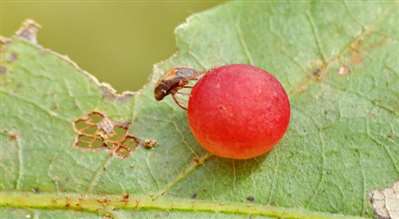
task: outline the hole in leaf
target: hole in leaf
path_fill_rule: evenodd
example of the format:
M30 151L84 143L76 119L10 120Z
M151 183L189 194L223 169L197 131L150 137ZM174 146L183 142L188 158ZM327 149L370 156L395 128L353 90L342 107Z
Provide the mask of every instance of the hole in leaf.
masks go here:
M122 144L129 148L131 148L136 147L139 143L138 139L135 137L131 136L127 136L123 141Z
M115 154L119 157L123 158L127 158L129 155L131 151L130 149L123 146L121 146L117 148L115 152Z
M116 126L115 126L112 134L109 139L111 141L122 141L126 135L127 133L127 129L126 127Z
M82 134L78 136L78 141L81 142L91 143L93 139L93 136L82 135Z
M88 118L90 123L92 123L96 124L100 122L104 119L104 115L98 112L92 112L88 114Z
M98 135L92 143L92 147L97 148L106 146L105 145L104 140L100 137L98 137Z
M78 147L85 148L89 148L90 146L90 142L80 141L78 141L74 144Z
M75 120L74 125L74 129L77 134L74 145L79 148L88 149L103 149L111 151L118 157L123 159L128 157L137 146L142 144L145 147L151 147L155 145L157 141L150 139L146 139L142 140L128 133L129 123L125 122L114 122L104 114L99 112L94 111Z
M87 124L87 121L82 119L78 119L80 120L76 120L74 124L75 128L75 129L80 130L84 129L90 126L91 125Z
M97 127L93 126L88 126L83 129L81 130L84 131L85 134L90 135L95 135L97 131Z

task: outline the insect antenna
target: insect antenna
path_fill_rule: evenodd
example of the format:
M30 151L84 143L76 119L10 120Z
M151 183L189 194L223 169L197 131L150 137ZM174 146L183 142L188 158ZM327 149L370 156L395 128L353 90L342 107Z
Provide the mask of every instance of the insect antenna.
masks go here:
M184 95L185 96L189 96L191 93L180 92L176 92L176 94Z

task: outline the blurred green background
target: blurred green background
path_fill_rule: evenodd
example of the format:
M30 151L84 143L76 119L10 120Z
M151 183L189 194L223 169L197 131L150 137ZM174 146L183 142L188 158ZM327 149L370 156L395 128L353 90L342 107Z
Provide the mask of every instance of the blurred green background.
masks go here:
M175 46L174 29L177 25L185 21L186 17L195 12L201 11L223 2L219 0L196 1L192 0L158 1L78 1L74 0L66 1L47 0L37 1L15 1L0 0L0 36L11 36L26 18L32 18L43 26L38 36L40 44L59 53L67 55L81 67L103 81L110 83L118 91L139 89L146 81L154 64L171 56L176 50Z

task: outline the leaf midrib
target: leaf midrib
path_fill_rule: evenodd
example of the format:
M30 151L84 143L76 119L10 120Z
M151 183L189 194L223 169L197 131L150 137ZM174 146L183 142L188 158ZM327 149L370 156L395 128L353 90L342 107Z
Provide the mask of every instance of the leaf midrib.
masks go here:
M106 212L110 209L141 210L149 209L168 211L203 212L208 212L230 214L252 215L259 216L266 216L284 219L304 218L315 219L366 219L361 217L310 211L302 209L286 208L275 207L249 203L213 202L201 200L169 198L167 199L164 198L156 199L150 196L133 196L128 194L118 195L93 195L91 194L85 195L73 193L38 193L10 191L4 191L0 193L0 206L6 207L19 208L53 209L70 210L99 213L97 212Z

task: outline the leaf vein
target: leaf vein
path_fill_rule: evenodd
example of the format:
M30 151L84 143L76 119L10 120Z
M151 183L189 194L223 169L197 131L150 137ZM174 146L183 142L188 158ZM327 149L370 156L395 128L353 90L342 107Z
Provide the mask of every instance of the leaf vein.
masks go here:
M316 196L317 196L324 181L325 173L325 162L326 158L325 156L324 149L325 145L324 140L321 134L321 130L319 130L319 134L320 145L321 163L321 171L320 177L318 183L315 188L315 189L312 194L308 200L304 202L305 204L304 203L305 208L308 208L311 203L312 205L312 202Z
M386 145L378 140L374 137L373 136L370 131L369 124L369 120L370 119L366 118L366 133L369 138L377 145L383 148L384 152L387 154L389 159L392 164L397 175L399 176L399 167L396 163L394 158L389 149Z
M18 136L15 140L15 145L17 149L18 170L16 183L15 188L16 190L20 190L21 189L22 181L24 173L24 169L23 154L23 149L19 138Z
M106 169L110 164L111 163L113 158L112 154L110 155L109 155L104 159L102 163L97 169L94 173L88 185L86 192L88 193L92 193L99 180L106 170Z
M164 195L174 187L175 185L186 177L198 167L201 165L203 165L207 160L213 156L213 155L207 153L198 158L198 160L192 161L190 163L190 165L189 165L185 168L171 181L163 188L157 192L154 196L154 199L156 199Z
M325 55L321 45L321 42L319 34L316 26L313 19L311 12L307 12L306 15L306 17L310 25L312 32L314 40L316 44L319 55L323 63L323 65L326 65L327 63L326 55Z
M48 193L41 193L37 194L25 192L3 191L0 194L0 206L6 207L19 208L48 209L57 209L72 210L99 213L103 212L107 213L109 209L152 210L191 212L203 212L246 215L268 216L273 218L288 219L314 218L321 219L366 219L362 217L310 211L305 209L288 208L268 206L257 204L247 204L227 202L215 202L199 200L177 199L179 198L169 199L161 199L155 200L151 197L147 196L140 196L130 197L126 202L121 195L86 195L70 193L60 193L56 194ZM98 201L100 200L107 200L107 204Z
M71 122L67 119L63 117L62 117L56 113L45 108L41 106L36 103L25 98L0 89L0 93L4 94L3 95L11 97L19 100L33 106L43 112L44 112L50 116L50 117L55 118L65 123L71 124Z
M239 40L242 48L243 48L245 54L248 60L249 64L254 65L255 65L253 58L250 52L247 44L245 39L244 38L243 33L241 29L240 24L235 22L234 24L233 24L238 35Z

